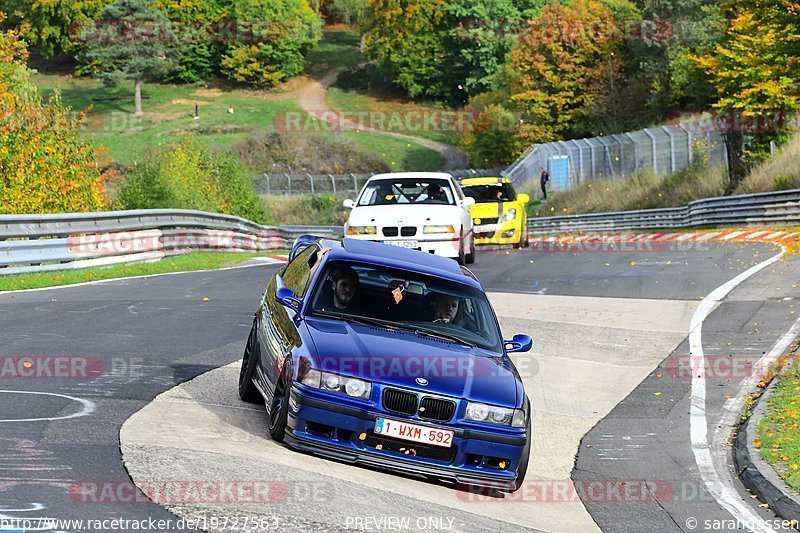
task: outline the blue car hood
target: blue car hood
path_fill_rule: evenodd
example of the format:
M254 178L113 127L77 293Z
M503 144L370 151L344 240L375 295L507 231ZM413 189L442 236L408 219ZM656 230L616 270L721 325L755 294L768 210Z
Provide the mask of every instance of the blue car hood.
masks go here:
M413 332L390 329L336 320L307 317L306 322L317 356L317 367L321 370L364 379L372 382L388 384L497 405L512 407L517 405L517 376L511 367L506 366L505 359L490 351L417 335ZM428 383L423 386L417 383L416 378L424 378Z

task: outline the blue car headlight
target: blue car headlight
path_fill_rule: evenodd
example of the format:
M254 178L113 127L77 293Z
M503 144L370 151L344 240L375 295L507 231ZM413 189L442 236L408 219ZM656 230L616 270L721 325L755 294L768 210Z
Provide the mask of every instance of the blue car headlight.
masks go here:
M466 410L466 419L474 421L483 422L520 428L525 427L525 412L521 409L513 409L474 402L468 402Z
M337 374L325 372L321 372L317 370L309 370L303 378L302 384L330 392L341 393L353 398L364 399L369 399L371 392L371 383L366 381L355 378L342 376Z

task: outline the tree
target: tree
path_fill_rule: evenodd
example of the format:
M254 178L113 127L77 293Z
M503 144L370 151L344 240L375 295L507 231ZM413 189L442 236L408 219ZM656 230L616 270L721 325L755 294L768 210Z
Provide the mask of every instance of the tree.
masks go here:
M72 52L74 48L71 38L74 31L82 24L94 19L103 7L112 0L4 0L3 4L8 12L8 26L22 30L28 43L36 47L44 57L49 57L55 54L65 52Z
M745 158L744 142L749 140L756 148L750 158L759 159L759 145L763 146L769 140L784 140L788 125L800 110L800 8L786 0L745 0L726 5L730 18L724 42L717 45L711 53L697 58L697 63L707 71L716 90L718 99L714 107L728 113L733 120L727 120L726 141L728 145L730 176L728 192L735 190L746 175L749 165Z
M142 115L141 90L144 81L162 78L175 67L178 53L177 40L169 20L162 10L150 7L150 0L116 0L101 11L99 21L83 26L79 38L85 44L78 57L83 66L80 71L99 77L106 84L112 86L123 80L132 80L134 84L135 115Z
M307 0L234 0L233 17L236 23L241 26L258 23L253 29L251 42L233 43L228 47L221 61L222 72L231 79L255 85L270 86L301 73L305 64L305 54L318 43L321 36L321 20L308 4Z
M0 32L0 213L50 213L100 210L106 206L103 179L96 165L95 152L90 143L80 138L78 131L81 116L74 116L61 105L57 95L46 102L42 101L32 80L33 71L26 67L27 49L16 31ZM0 23L6 17L0 12Z
M565 6L555 2L543 8L539 17L531 19L509 55L510 83L513 103L522 114L521 136L528 143L548 142L561 139L577 129L596 111L596 107L608 91L609 84L620 75L622 65L619 55L622 36L609 9L596 0L575 0Z
M374 18L373 26L366 36L365 40L367 57L376 60L395 83L413 97L421 96L438 97L446 95L448 83L457 84L457 80L447 80L445 39L447 23L446 0L371 0Z

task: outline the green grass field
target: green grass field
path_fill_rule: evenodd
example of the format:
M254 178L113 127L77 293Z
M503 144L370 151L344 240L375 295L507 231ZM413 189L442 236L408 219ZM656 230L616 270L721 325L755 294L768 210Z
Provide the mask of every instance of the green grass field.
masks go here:
M377 96L334 87L329 88L327 95L327 103L333 108L338 110L376 113L378 118L384 120L387 130L451 144L455 143L455 133L443 120L437 120L441 113L449 110L406 100L388 99L382 99ZM425 117L432 122L430 127L425 126ZM369 122L368 125L379 128L381 124ZM400 127L391 127L390 124L395 124Z
M790 368L780 378L769 401L764 415L758 423L757 439L755 443L765 458L794 490L800 491L800 361L796 357Z
M143 84L143 117L133 116L133 82L107 89L99 80L52 74L40 74L35 77L41 92L46 97L58 88L63 102L75 111L91 108L84 122L83 134L99 146L104 146L110 158L127 165L141 161L150 150L191 134L208 147L220 150L228 150L254 130L270 130L283 113L301 111L292 91L303 82L301 78L290 81L285 87L271 90L255 90L238 87L222 82L190 84L186 85L151 83ZM415 143L379 135L347 131L345 135L364 150L378 153L396 170L440 170L444 161L438 153ZM339 29L325 32L318 48L310 53L306 75L317 78L333 68L351 66L360 62L359 39L356 31ZM361 110L366 104L364 98L341 98L342 110ZM199 119L194 119L195 103L199 108ZM229 106L233 108L233 115L228 112Z
M8 275L0 276L0 291L40 288L135 276L142 276L173 272L214 269L237 265L255 257L264 257L268 253L234 253L212 252L196 252L188 254L169 257L157 262L124 264L115 266L91 268L76 270ZM269 254L280 253L276 251Z

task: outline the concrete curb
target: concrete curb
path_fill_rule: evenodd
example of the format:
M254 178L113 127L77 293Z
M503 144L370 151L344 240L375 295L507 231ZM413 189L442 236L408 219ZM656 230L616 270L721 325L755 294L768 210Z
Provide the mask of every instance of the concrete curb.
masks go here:
M775 387L779 379L774 379L757 401L752 414L743 424L738 431L734 445L734 463L738 473L744 484L757 496L759 500L770 505L771 509L780 517L786 520L800 521L800 498L775 471L771 465L764 460L760 453L752 443L752 437L756 435L758 422L762 416ZM793 528L800 529L796 522Z

